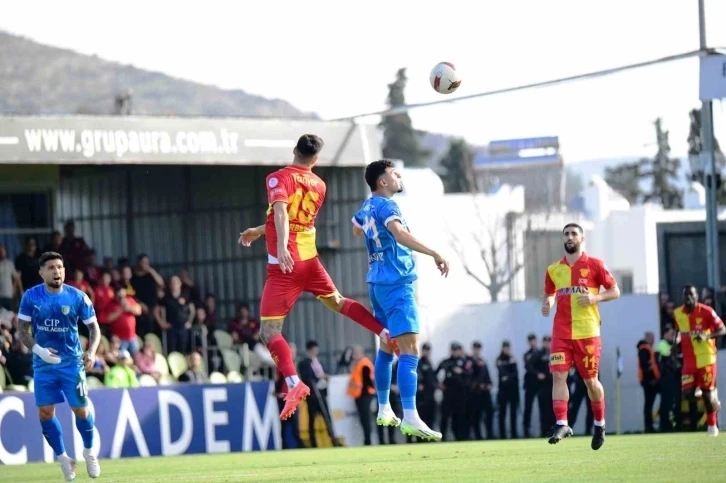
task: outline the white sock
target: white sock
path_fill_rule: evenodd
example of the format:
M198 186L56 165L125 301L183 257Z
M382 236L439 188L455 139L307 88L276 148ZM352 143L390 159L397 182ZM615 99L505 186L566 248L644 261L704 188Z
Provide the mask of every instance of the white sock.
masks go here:
M378 409L379 414L381 414L385 412L392 412L392 409L390 403L386 403L388 404L380 405L379 406L379 411Z
M596 426L603 427L605 425L605 421L603 420L601 421L594 421L594 425Z
M299 383L299 379L297 375L293 375L285 378L286 383L288 387L288 389L292 389L294 387Z
M568 421L566 420L557 420L555 425L568 426Z
M403 410L404 414L404 419L410 422L411 421L416 421L420 420L420 418L416 409L405 409Z
M58 460L68 458L67 453L65 452L59 455L57 455L57 458Z

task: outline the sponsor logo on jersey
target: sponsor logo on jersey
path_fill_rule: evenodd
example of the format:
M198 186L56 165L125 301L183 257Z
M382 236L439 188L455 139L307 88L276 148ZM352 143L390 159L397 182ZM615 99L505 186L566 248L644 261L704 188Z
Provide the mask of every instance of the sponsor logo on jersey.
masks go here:
M557 293L558 296L566 296L574 294L588 294L590 290L586 287L563 287L558 290Z
M557 352L559 353L554 353L550 354L550 364L553 365L560 365L565 363L565 354L562 352Z

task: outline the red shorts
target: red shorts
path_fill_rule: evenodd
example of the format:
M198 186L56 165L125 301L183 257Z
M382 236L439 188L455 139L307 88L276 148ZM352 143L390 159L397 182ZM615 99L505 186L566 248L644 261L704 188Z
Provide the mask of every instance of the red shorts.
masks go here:
M582 339L569 339L553 338L550 351L550 373L558 372L569 371L574 364L578 372L583 379L589 379L596 378L598 374L599 365L601 354L601 339L600 336Z
M711 364L699 369L689 370L687 373L684 368L681 381L682 389L693 389L697 387L703 390L711 391L716 388L717 370L717 364Z
M295 261L292 273L283 274L279 266L275 264L267 264L267 277L262 293L260 309L260 320L271 320L282 319L286 317L302 293L307 292L318 298L327 298L333 296L337 293L337 289L318 257L303 261Z

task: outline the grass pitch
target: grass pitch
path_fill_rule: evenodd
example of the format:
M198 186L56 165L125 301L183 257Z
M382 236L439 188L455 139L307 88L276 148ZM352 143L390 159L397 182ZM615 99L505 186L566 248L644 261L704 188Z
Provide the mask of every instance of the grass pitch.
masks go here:
M683 434L635 436L609 436L604 447L597 451L590 450L590 437L573 437L553 446L540 439L488 442L407 444L369 447L224 454L115 460L101 460L102 476L96 481L109 483L254 482L432 482L535 482L539 483L592 482L721 482L726 481L726 438L708 438L704 432ZM50 464L29 464L22 466L0 466L0 481L29 483L63 481L59 466ZM79 462L76 481L90 481L83 462Z

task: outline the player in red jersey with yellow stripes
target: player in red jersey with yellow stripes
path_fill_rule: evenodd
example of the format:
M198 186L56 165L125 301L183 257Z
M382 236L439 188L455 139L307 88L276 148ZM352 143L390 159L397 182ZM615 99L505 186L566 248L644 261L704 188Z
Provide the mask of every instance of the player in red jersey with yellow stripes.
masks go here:
M569 390L567 383L568 374L573 364L585 382L593 413L595 426L591 444L593 450L599 449L605 441L605 405L604 390L598 378L598 373L601 351L599 303L619 298L620 292L615 280L601 260L587 255L581 248L585 239L582 227L574 223L568 223L563 230L565 256L547 268L542 309L542 315L549 316L551 307L556 303L550 354L550 371L553 375L553 407L557 423L548 442L553 445L573 434L568 424L568 412ZM601 287L607 291L601 293Z
M311 389L299 380L288 344L281 334L283 322L302 292L310 292L328 308L344 315L382 338L394 351L398 351L397 345L388 332L361 303L341 295L320 261L316 247L315 219L325 199L326 187L324 181L311 171L323 146L323 140L315 135L307 134L300 137L293 151L294 157L293 164L270 174L266 179L269 206L265 225L245 230L239 237L238 244L247 247L260 236L266 235L268 257L267 276L261 299L260 314L261 323L260 338L265 343L285 380L288 390L280 417L283 421L292 415L301 401L309 395Z
M679 335L681 339L681 349L683 358L682 381L683 396L688 399L693 398L696 387L701 389L707 417L708 435L714 437L718 436L717 414L721 406L717 394L716 382L717 374L717 349L714 339L726 335L726 328L721 320L712 308L704 304L698 303L698 296L696 288L691 285L686 285L683 289L683 305L674 310L674 317Z

